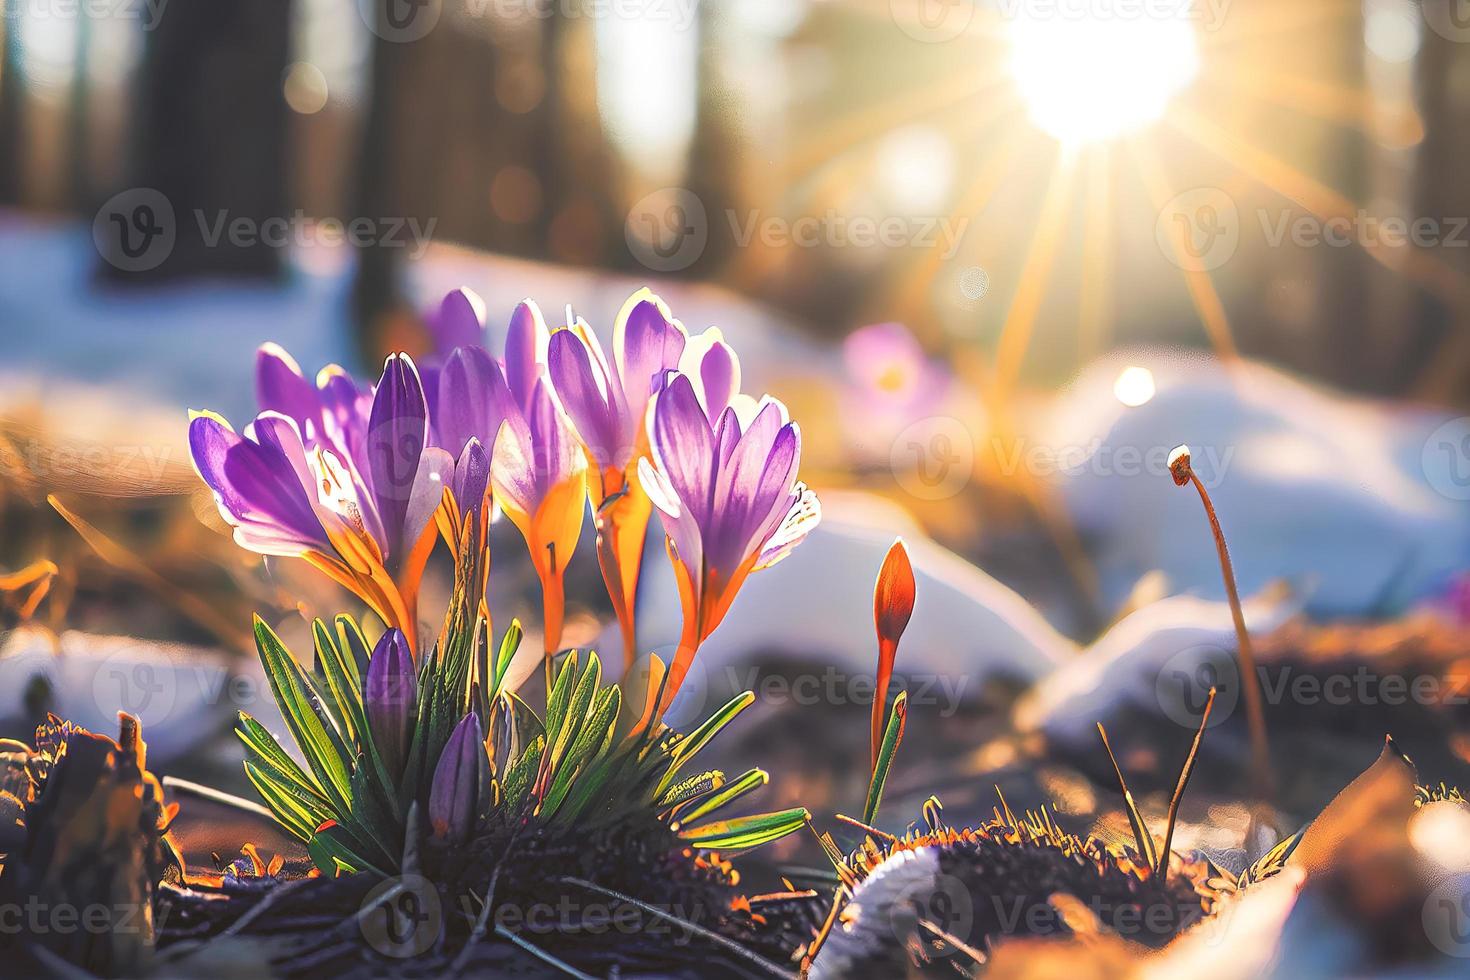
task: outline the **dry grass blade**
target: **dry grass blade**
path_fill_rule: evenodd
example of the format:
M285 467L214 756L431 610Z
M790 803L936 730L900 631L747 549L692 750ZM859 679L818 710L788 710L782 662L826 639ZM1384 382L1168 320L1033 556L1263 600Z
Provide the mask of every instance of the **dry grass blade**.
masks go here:
M1193 770L1202 739L1208 724L1217 689L1211 686L1200 724L1185 762L1169 806L1167 825L1162 848L1159 856L1156 872L1160 877L1166 876L1179 807Z
M1155 843L1143 817L1134 800L1112 749L1104 727L1098 722L1098 729L1123 793L1128 815L1143 862L1151 868L1158 865L1158 855Z

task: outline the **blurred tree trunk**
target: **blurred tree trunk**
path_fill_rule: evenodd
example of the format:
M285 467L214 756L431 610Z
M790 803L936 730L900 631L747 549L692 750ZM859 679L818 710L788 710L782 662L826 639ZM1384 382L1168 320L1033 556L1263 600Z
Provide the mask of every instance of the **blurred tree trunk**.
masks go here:
M1305 345L1294 345L1303 370L1324 376L1337 385L1361 390L1378 388L1383 372L1373 350L1373 324L1367 316L1369 290L1383 272L1361 246L1349 248L1317 248L1318 314L1312 329L1304 334ZM1321 145L1319 157L1326 185L1341 189L1350 200L1364 204L1370 192L1367 159L1369 135L1348 128L1330 128ZM1338 79L1346 92L1366 90L1364 29L1361 9L1346 9L1332 31L1319 32L1327 77Z
M165 258L149 268L131 269L126 261L109 261L108 273L117 279L147 280L217 276L275 277L282 271L287 249L260 237L267 218L289 219L286 162L286 112L281 82L290 60L291 0L173 0L148 36L139 86L132 189L149 188L162 194L171 208L176 240Z
M0 106L0 204L19 205L22 201L25 160L23 135L25 107L21 10L3 5L4 16L0 16L0 29L3 33L3 45L0 49Z
M1425 135L1418 148L1414 202L1416 214L1439 220L1448 238L1455 216L1470 215L1470 194L1464 180L1466 152L1470 152L1470 135L1463 123L1470 108L1470 93L1462 81L1470 70L1470 49L1435 29L1424 29L1417 64L1416 97ZM1460 406L1470 404L1464 381L1470 372L1470 311L1421 290L1415 316L1407 317L1401 327L1408 336L1404 346L1405 373L1414 377L1413 393ZM1441 245L1430 258L1451 266L1462 277L1470 277L1470 249ZM1440 23L1446 23L1445 5L1453 6L1452 0L1425 0L1427 20L1429 4L1438 4ZM1457 236L1464 241L1464 230Z
M400 79L403 59L407 57L409 45L385 39L391 36L386 20L388 4L377 4L379 28L374 31L370 56L369 87L356 172L356 191L351 209L353 214L380 217L393 214L397 104L395 81ZM352 292L352 314L366 355L371 359L382 346L386 319L399 313L404 306L398 282L400 249L389 248L381 241L358 244L356 272Z
M88 209L93 206L91 183L91 61L93 28L90 17L84 16L78 19L67 119L67 186L68 204L73 208Z
M708 226L708 238L700 257L685 273L696 278L711 278L718 275L732 255L735 244L721 216L740 205L740 161L744 155L739 152L734 116L730 109L734 99L726 86L721 46L724 9L713 4L702 4L698 6L697 105L696 124L690 151L688 188L703 205Z

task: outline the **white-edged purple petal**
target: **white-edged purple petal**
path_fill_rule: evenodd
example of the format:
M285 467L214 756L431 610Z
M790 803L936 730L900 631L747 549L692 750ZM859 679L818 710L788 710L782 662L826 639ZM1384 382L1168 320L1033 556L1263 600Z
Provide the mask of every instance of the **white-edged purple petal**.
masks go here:
M510 319L504 350L505 379L516 402L523 411L527 410L535 383L540 376L546 361L549 335L543 316L534 301L527 299L518 304Z
M215 417L202 414L191 421L189 432L191 457L200 476L213 491L222 517L235 528L235 539L244 547L266 555L295 556L310 550L330 551L331 546L294 465L278 448L241 437Z
M384 551L395 560L401 560L405 553L405 519L422 453L427 443L427 408L414 362L405 354L393 354L386 361L382 376L376 388L368 425L365 448L369 470L369 483L385 536Z
M622 427L608 379L601 365L595 362L584 341L572 329L561 329L551 335L548 353L549 376L582 441L600 467L623 465L633 446L623 444Z

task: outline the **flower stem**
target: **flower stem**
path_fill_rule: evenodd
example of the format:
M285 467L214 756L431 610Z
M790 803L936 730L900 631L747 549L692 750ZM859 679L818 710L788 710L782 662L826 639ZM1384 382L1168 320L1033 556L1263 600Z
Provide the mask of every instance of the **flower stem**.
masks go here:
M1170 469L1177 485L1192 484L1201 499L1215 542L1238 643L1238 657L1246 705L1253 760L1253 780L1258 797L1269 802L1275 794L1275 779L1270 760L1268 737L1253 647L1246 626L1236 580L1223 531L1209 493L1192 469L1187 447L1180 447L1171 454Z

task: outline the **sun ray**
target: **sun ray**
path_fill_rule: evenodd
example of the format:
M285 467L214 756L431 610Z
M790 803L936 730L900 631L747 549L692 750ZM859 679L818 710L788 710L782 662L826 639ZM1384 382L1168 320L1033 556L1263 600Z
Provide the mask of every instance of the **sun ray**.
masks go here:
M1085 152L1084 213L1083 247L1079 296L1079 351L1084 358L1090 359L1103 349L1112 329L1112 280L1114 237L1111 233L1114 221L1114 166L1112 144L1100 143Z
M1201 43L1210 48L1227 48L1243 42L1255 42L1300 30L1321 28L1321 22L1333 18L1347 18L1361 14L1360 4L1351 0L1293 0L1289 3L1279 3L1265 7L1252 9L1252 17L1226 17L1222 25L1214 30L1200 31Z
M1360 209L1349 198L1239 135L1227 133L1199 114L1182 108L1168 118L1175 129L1238 168L1248 176L1305 208L1320 220L1355 220ZM1423 250L1407 247L1393 247L1374 237L1356 236L1356 243L1373 259L1460 310L1470 307L1470 283L1463 274Z
M973 217L983 211L1012 169L1023 148L1034 143L1036 134L1027 127L1011 127L1001 132L987 154L975 177L948 216L951 222ZM923 250L913 258L912 267L899 270L869 306L880 314L886 310L895 310L899 319L917 322L927 304L927 296L940 267L947 258L938 247ZM1019 107L1012 101L1009 110L1017 112Z
M952 108L957 104L1008 84L1003 62L998 59L992 70L974 75L957 74L945 83L918 90L906 87L880 103L865 105L862 111L839 119L807 138L793 154L787 165L787 180L795 184L855 148L926 116Z
M1212 82L1286 109L1293 110L1325 121L1353 127L1366 134L1371 133L1376 119L1412 111L1410 105L1384 106L1370 93L1263 67L1252 67L1246 70L1229 72L1222 71L1211 77Z
M1202 269L1190 268L1183 258L1186 252L1182 236L1187 233L1177 225L1171 225L1172 234L1173 261L1181 268L1191 299L1214 349L1222 362L1228 364L1238 361L1239 354L1225 309L1209 272ZM1161 211L1174 194L1163 168L1152 146L1142 139L1129 140L1129 147L1156 211Z
M1025 357L1062 236L1062 230L1069 212L1077 168L1076 154L1059 149L1037 221L1037 229L1024 260L1018 284L1000 331L995 358L995 373L991 392L994 403L992 410L1002 410L1008 401Z

